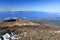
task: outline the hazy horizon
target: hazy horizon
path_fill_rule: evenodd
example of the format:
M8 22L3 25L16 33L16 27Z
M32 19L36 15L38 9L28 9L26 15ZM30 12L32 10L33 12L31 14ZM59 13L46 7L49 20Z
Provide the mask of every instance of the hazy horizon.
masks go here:
M56 13L54 12L59 13L60 13L60 0L0 0L0 11L41 11L45 12Z
M55 17L60 17L60 0L0 0L0 20L4 20L4 19L9 17L13 18L14 17L18 17L19 18L24 17L28 19L31 19L42 18ZM23 11L21 12L18 11ZM26 13L26 11L27 11L27 12ZM31 13L31 11L32 11L32 12Z

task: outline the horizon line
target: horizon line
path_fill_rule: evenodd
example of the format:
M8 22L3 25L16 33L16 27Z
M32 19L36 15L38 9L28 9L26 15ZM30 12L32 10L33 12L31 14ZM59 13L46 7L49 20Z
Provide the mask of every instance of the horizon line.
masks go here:
M15 12L19 11L30 12L42 12L53 13L60 13L60 12L58 12L54 11L56 12L51 11L53 12L45 11L36 11L24 10L10 10L6 11L8 10L2 10L4 11L0 11L1 12L9 12L7 11Z

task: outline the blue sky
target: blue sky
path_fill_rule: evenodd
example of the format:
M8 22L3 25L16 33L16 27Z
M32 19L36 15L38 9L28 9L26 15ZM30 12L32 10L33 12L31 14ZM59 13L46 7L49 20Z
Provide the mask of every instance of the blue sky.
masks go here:
M0 11L9 11L7 10L12 11L39 11L48 12L52 12L55 13L53 12L60 13L60 0L0 0Z

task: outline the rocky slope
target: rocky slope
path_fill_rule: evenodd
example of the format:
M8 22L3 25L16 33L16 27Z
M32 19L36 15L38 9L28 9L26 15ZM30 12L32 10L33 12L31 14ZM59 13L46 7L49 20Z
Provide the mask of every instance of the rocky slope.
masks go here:
M54 27L50 26L49 26L45 24L39 24L25 19L21 18L22 19L9 19L5 20L2 22L0 22L0 39L1 37L1 36L6 34L7 33L13 33L13 35L10 34L11 37L7 38L10 40L60 40L59 35L60 37L60 28L56 27L52 26ZM6 38L6 40L7 40L7 39Z

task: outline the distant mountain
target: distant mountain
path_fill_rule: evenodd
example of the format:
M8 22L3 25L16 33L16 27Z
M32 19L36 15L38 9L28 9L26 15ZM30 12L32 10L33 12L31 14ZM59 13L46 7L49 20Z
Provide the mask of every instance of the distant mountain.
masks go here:
M53 17L55 18L51 18L39 19L38 19L31 20L35 22L45 24L43 23L50 25L60 26L60 17Z
M0 20L3 20L8 17L12 18L17 17L18 18L22 18L20 17L26 18L30 20L33 19L37 19L35 18L39 19L37 18L43 18L56 17L60 17L59 15L56 14L58 13L54 13L42 12L30 11L7 11L3 12L0 12Z

